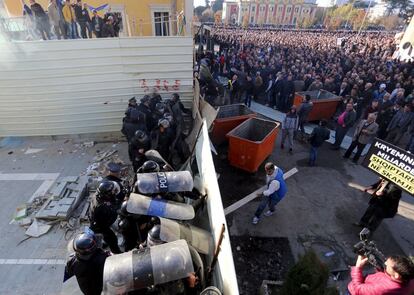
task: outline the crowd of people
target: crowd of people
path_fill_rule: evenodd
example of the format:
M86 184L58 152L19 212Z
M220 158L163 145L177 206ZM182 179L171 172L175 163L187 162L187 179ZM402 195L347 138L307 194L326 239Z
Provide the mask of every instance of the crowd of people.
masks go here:
M86 295L101 294L103 289L112 294L199 294L212 281L207 266L207 255L212 255L212 238L209 232L193 224L192 219L203 214L205 198L193 185L192 175L187 171L178 171L174 169L174 156L179 149L177 143L184 138L183 117L188 110L184 108L177 93L172 94L171 99L164 100L155 92L151 95L145 95L138 104L135 97L130 99L125 114L122 131L128 140L128 151L134 172L133 184L121 172L121 164L109 163L107 167L107 174L99 184L91 201L89 212L90 225L85 231L77 235L69 245L73 250L66 263L64 282L75 275L81 290ZM109 250L103 250L97 235L101 235ZM133 269L124 261L131 260L135 263ZM155 249L159 249L156 255L150 255ZM121 254L118 260L109 258ZM122 236L122 243L118 243L118 236ZM161 273L163 277L151 277L156 275Z
M69 0L50 0L47 10L34 0L29 0L29 6L22 0L23 10L29 35L28 38L34 40L41 37L43 40L56 39L63 39L92 38L94 34L95 38L118 37L121 29L122 20L120 15L116 13L112 13L110 7L106 12L102 18L97 10L92 9L92 17L90 13L90 8L86 3L82 3L82 0L74 0L74 3Z
M313 103L310 95L305 95L301 105L293 105L294 92L326 90L340 97L340 102L333 117L320 120L318 125L311 133L308 139L311 146L309 161L309 166L315 166L318 148L330 137L329 123L335 123L335 140L331 148L339 151L343 139L350 129L354 127L351 144L342 157L349 159L354 151L353 160L357 164L366 145L376 137L396 145L404 144L403 148L414 154L414 65L410 62L403 62L393 59L396 46L392 35L387 33L308 31L274 29L246 30L235 27L231 28L215 27L212 32L212 38L221 46L218 54L209 53L200 56L199 80L206 97L210 94L222 95L218 76L223 76L227 78L228 103L245 103L248 107L253 99L275 109L286 113L282 126L281 149L285 148L286 138L288 143L289 152L293 153L293 146L295 135L299 138L304 138L304 126L313 108ZM351 270L351 281L348 286L349 294L412 294L414 290L414 264L409 258L402 256L390 256L377 270L375 274L364 276L363 269L370 259L360 254L355 265ZM371 234L375 231L384 218L391 218L396 215L403 190L385 179L380 178L375 184L360 189L371 196L369 205L361 219L353 224ZM263 193L262 200L251 222L256 225L267 205L270 209L263 215L272 216L276 204L284 197L287 189L283 179L283 171L272 163L267 163L265 167L267 188Z
M312 91L326 90L342 98L334 117L325 120L333 119L336 125L335 143L331 149L339 149L343 139L350 129L356 126L357 133L353 134L352 149L357 148L358 152L353 159L356 163L364 146L375 136L396 145L404 143L404 148L414 154L414 65L410 62L404 62L393 59L396 46L393 35L385 32L336 32L307 30L245 30L238 28L228 28L218 27L212 29L212 37L216 43L220 45L220 53L201 56L201 68L210 67L211 77L205 74L206 70L200 73L201 84L207 85L206 93L220 91L216 77L225 76L228 81L227 89L229 98L227 103L245 103L248 107L253 99L287 114L283 127L282 149L285 141L288 137L289 151L293 151L293 135L297 133L298 127L302 132L313 103L305 100L297 109L293 104L294 93L300 91ZM315 153L309 163L315 164ZM405 134L410 140L401 140ZM344 155L346 159L352 150Z

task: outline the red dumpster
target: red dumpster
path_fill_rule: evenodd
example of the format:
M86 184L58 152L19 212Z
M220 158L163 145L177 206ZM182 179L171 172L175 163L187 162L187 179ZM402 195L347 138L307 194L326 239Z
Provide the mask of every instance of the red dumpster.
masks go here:
M276 139L280 122L271 121L255 118L250 118L231 131L227 135L229 141L228 158L231 165L238 168L252 173L256 172L264 160L272 153Z
M309 115L308 120L311 121L315 121L323 119L328 119L332 118L335 113L337 106L341 99L340 97L330 92L323 90L319 91L310 91L296 92L294 99L294 105L298 107L302 102L306 95L310 95L313 103L313 108Z
M217 145L223 143L226 139L226 134L230 131L249 118L256 117L256 114L246 106L243 104L233 104L219 107L217 116L213 123L213 128L210 137L213 143Z

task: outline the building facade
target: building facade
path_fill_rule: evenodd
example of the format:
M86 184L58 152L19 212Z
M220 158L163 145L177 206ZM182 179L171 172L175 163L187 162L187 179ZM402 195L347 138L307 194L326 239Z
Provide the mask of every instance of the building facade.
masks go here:
M317 6L314 0L235 0L231 1L226 1L223 5L223 10L222 19L224 23L233 24L241 24L247 20L249 24L269 24L292 25L296 25L306 20L313 20L317 10Z
M120 36L160 36L183 35L185 30L188 35L192 33L189 25L184 29L185 24L191 24L193 9L192 0L84 0L81 2L86 2L91 9L96 8L102 17L110 8L112 13L117 13L122 19ZM3 0L7 14L11 17L19 17L23 15L23 7L21 1L15 0ZM36 0L46 11L50 0ZM29 0L25 0L26 4L30 6ZM184 14L186 21L182 21Z

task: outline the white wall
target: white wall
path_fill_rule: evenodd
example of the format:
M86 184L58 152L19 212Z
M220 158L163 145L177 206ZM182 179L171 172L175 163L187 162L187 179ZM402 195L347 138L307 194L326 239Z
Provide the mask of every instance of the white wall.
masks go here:
M142 37L140 38L126 38L23 42L10 43L0 42L0 136L25 136L73 134L115 131L121 130L121 121L129 98L135 95L137 99L150 92L159 78L161 87L160 94L167 99L172 92L178 92L184 101L191 102L193 94L192 53L192 37ZM174 89L175 80L179 80L179 87ZM167 83L168 91L164 89L164 79ZM146 79L146 89L142 79Z

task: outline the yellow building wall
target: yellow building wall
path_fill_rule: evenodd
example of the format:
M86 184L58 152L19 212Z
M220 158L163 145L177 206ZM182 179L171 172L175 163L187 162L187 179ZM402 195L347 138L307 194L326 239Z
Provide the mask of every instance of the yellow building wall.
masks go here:
M82 2L94 7L98 7L105 4L114 5L123 5L125 10L126 21L129 27L124 29L125 34L128 35L128 30L130 29L131 36L151 36L153 28L151 13L151 6L157 6L161 5L171 7L171 0L89 0ZM4 0L5 6L8 12L9 16L22 16L23 7L20 0ZM175 15L170 15L170 19L171 27L177 25L176 19L176 15L185 9L184 4L184 0L177 0L177 10ZM46 11L48 6L49 0L36 0ZM98 13L102 16L107 10L103 10ZM26 0L26 4L29 5L29 0Z

